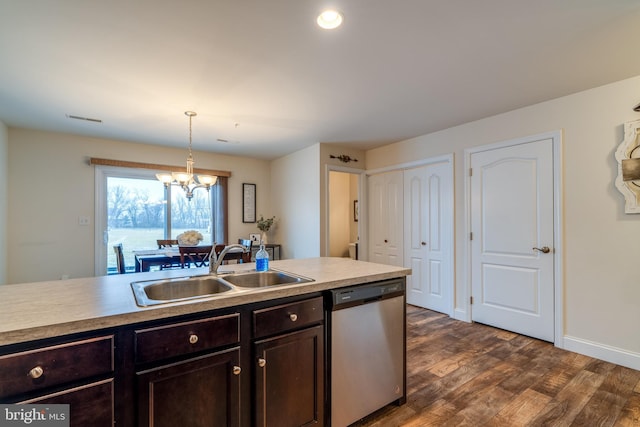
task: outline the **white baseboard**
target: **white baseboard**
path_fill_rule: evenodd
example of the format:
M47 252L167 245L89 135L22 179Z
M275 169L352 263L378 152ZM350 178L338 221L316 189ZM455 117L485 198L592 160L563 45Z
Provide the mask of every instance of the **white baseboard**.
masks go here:
M570 336L564 336L564 349L599 359L616 364L637 370L640 370L640 353L637 353L622 349Z

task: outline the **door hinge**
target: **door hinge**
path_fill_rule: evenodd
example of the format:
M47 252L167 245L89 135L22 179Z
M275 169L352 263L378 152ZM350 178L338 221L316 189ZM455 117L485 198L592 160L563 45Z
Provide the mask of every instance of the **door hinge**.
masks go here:
M473 305L474 301L473 296L471 296L470 299L470 304Z
M474 233L470 232L470 240L473 240L473 234Z
M469 175L470 177L473 176L472 168L469 168Z

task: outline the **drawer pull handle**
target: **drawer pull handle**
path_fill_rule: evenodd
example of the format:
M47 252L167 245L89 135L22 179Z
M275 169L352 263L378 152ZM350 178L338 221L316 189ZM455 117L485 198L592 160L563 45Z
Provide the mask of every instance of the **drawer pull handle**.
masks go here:
M289 315L289 317L292 322L296 322L298 318L298 316L294 313L293 313Z
M30 370L28 375L33 379L37 379L41 377L43 375L44 371L42 367L40 366L36 366Z
M196 344L198 341L198 336L195 334L191 334L189 337L189 342L192 344Z
M259 358L258 361L258 366L260 367L264 367L266 364L267 363L265 359L261 358Z
M234 366L232 371L234 375L238 375L240 374L242 370L241 367L237 366Z

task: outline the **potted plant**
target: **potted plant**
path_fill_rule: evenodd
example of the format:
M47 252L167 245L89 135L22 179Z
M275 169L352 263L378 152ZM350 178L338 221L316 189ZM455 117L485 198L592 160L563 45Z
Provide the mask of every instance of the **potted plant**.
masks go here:
M262 215L260 215L260 219L258 219L257 224L258 229L262 232L261 241L262 239L262 244L266 244L267 242L267 233L271 228L273 225L275 218L275 216L268 218L265 219Z

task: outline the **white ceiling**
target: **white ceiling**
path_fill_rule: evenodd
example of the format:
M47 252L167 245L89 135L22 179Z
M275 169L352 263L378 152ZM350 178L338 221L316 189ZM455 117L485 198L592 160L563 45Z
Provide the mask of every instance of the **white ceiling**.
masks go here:
M188 139L188 120L182 112L193 109L198 115L193 122L194 149L270 159L322 142L348 144L365 149L417 136L640 74L640 0L330 0L220 0L0 0L0 120L11 126L41 129L114 139L186 147ZM316 15L328 4L344 13L344 26L331 32L315 26ZM101 124L69 119L68 114L104 120Z

